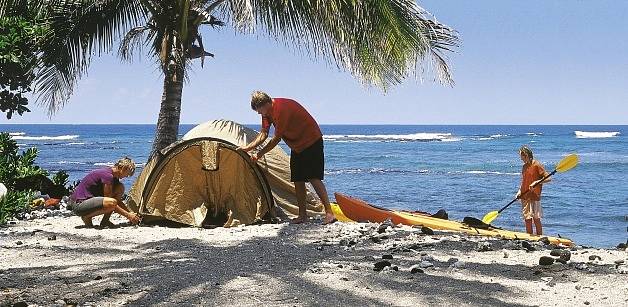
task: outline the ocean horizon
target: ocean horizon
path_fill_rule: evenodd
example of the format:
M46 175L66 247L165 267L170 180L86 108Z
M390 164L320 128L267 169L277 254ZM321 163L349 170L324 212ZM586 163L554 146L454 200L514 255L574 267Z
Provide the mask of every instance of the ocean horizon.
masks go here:
M628 186L623 179L628 171L628 125L421 125L387 124L364 125L346 124L322 124L321 129L324 133L326 161L325 180L331 199L335 191L363 199L375 205L395 209L418 210L434 212L442 208L447 210L451 219L461 220L465 216L482 217L485 213L501 208L515 196L520 180L521 162L517 152L520 146L526 144L532 147L536 158L550 171L561 158L570 153L578 153L580 164L568 172L555 174L552 182L544 186L542 203L544 211L544 234L566 236L579 244L598 247L612 247L627 240ZM119 157L130 156L138 163L138 170L134 177L124 180L126 187L130 186L148 158L156 124L0 124L0 131L8 132L22 149L36 146L39 150L38 165L51 171L66 170L70 175L70 180L80 180L89 170L112 165ZM493 223L505 229L524 231L519 204L514 204ZM179 134L183 135L197 124L181 124ZM260 125L245 125L258 130Z

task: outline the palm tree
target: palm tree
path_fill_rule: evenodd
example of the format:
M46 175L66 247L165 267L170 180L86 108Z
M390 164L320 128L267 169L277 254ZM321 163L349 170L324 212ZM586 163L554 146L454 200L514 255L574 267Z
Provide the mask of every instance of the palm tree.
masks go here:
M134 53L148 47L144 52L155 59L164 76L163 91L153 151L160 150L176 140L181 109L181 95L190 60L200 58L202 66L205 56L214 56L203 48L201 26L217 27L227 25L244 34L263 33L270 38L304 52L313 59L321 59L348 72L367 85L374 85L384 90L412 75L419 77L432 73L435 80L447 85L454 85L446 60L446 54L458 46L457 33L436 20L411 0L157 0L30 0L32 6L38 9L41 17L52 30L43 47L42 64L35 90L39 93L38 99L52 113L62 107L72 93L75 83L86 71L93 57L109 51L119 42L118 54L122 59L130 60Z

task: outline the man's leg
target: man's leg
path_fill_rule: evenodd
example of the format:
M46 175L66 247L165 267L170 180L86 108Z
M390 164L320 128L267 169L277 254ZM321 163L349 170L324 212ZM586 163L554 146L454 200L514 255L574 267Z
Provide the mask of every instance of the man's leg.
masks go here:
M121 183L116 183L113 187L113 190L114 198L120 202L124 193L124 185ZM107 213L104 214L100 224L101 227L111 227L116 226L110 220L110 218L113 212L113 209L111 212Z
M532 226L533 222L532 220L534 219L525 219L525 223L526 231L528 234L533 235L533 231Z
M307 221L306 195L306 191L305 182L294 182L298 208L299 208L299 212L298 217L292 220L291 223L295 224L302 223Z
M541 219L539 218L535 218L533 219L536 229L536 235L541 236L543 232L542 230L542 226Z
M331 208L326 188L324 184L321 180L317 179L310 179L310 182L314 188L317 194L323 203L325 209L326 215L323 221L323 225L334 221L335 217Z

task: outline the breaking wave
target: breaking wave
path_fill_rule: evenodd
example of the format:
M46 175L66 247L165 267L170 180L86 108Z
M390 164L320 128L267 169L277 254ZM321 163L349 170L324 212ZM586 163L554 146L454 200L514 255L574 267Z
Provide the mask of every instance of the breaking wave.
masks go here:
M609 138L618 136L621 132L596 132L578 131L574 131L575 134L577 138Z
M15 136L11 136L13 140L29 140L36 141L57 140L70 140L75 139L79 137L79 135L71 135L51 136L33 136L17 135L13 135Z
M324 139L329 141L342 142L353 142L376 141L458 141L462 139L453 137L451 133L415 133L413 134L382 134L366 135L362 134L348 135L325 135Z

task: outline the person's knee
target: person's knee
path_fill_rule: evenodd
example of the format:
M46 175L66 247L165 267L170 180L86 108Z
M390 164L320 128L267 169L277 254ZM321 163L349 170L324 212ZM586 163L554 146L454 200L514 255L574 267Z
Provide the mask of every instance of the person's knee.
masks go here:
M113 211L117 205L117 201L115 198L105 197L103 199L103 209L109 211Z

